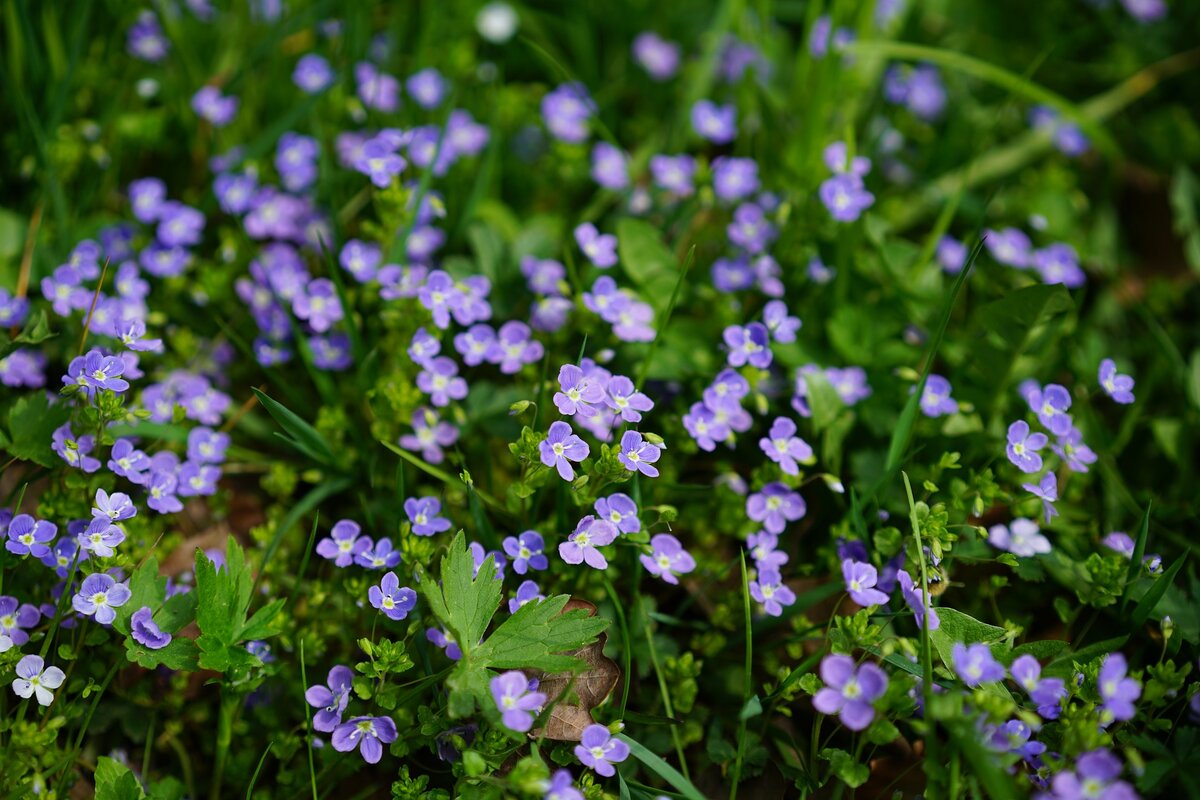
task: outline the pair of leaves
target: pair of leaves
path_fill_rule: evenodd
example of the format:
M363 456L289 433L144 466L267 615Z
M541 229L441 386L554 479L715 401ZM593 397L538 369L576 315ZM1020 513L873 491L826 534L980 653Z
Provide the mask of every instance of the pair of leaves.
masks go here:
M159 564L152 555L134 572L129 581L131 596L128 602L118 609L112 627L126 636L126 652L128 660L150 670L163 665L173 670L195 671L198 666L198 650L195 642L183 637L174 636L168 645L159 649L151 649L134 640L130 634L130 619L135 612L144 607L152 608L154 622L165 632L175 634L195 618L196 598L191 592L166 597L166 578L159 575Z
M200 649L199 664L201 668L224 672L248 669L258 663L257 658L248 652L242 644L247 641L266 638L277 633L276 618L285 601L281 599L272 601L247 618L254 580L241 547L232 536L228 541L225 564L219 569L203 551L197 550L195 560L197 607L196 618L201 634L196 643Z
M488 556L476 572L473 558L467 548L464 535L459 531L441 562L441 581L436 583L429 575L421 576L420 590L434 615L453 635L464 655L448 679L451 717L462 717L473 713L476 701L487 710L496 710L488 700L489 669L534 669L549 672L578 671L586 665L572 652L591 644L608 625L608 620L592 617L583 609L564 611L569 599L566 595L553 596L540 602L527 603L506 619L485 640L484 635L501 601L502 582L496 575L494 557Z

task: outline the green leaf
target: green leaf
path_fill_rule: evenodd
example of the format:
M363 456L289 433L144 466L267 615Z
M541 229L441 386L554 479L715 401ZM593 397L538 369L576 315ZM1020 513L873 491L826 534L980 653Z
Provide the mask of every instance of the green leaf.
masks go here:
M244 641L263 639L275 635L279 632L277 617L285 602L285 598L279 598L260 608L246 623L239 634L239 638Z
M1137 626L1142 626L1149 618L1156 608L1169 587L1173 584L1175 578L1189 558L1191 550L1186 550L1182 556L1178 557L1169 569L1155 581L1138 602L1131 615L1132 622Z
M869 767L864 763L859 763L846 751L834 748L826 748L820 752L819 757L830 762L831 772L851 788L856 788L865 784L869 777Z
M1130 599L1130 594L1133 586L1143 567L1143 560L1148 534L1151 506L1147 504L1135 543L1134 550L1128 568L1124 587L1121 599L1121 610L1124 611Z
M1004 640L1007 634L1006 629L981 622L968 615L948 607L938 607L937 612L941 625L935 630L930 630L930 639L945 665L953 671L952 650L955 643L962 643L968 645L979 642L994 646ZM1008 647L992 648L993 654L998 656L1007 653Z
M1018 658L1024 655L1032 655L1040 661L1044 661L1048 659L1056 659L1069 649L1070 645L1066 640L1048 639L1030 642L1017 646L1000 658L1000 662L1008 666Z
M155 669L161 665L176 671L196 671L199 667L198 661L199 653L196 643L189 639L181 637L175 637L162 649L150 649L130 638L126 640L125 647L128 660L146 669Z
M534 668L549 672L560 672L576 668L583 663L577 657L560 654L583 647L593 642L609 625L609 620L592 616L582 609L561 613L569 599L568 595L558 595L536 603L527 603L506 619L479 648L477 657L485 661L488 666L503 669Z
M253 579L242 549L234 537L229 537L225 564L219 571L204 552L197 550L195 564L197 606L196 619L202 635L195 641L200 650L199 667L222 672L248 669L257 664L259 660L247 651L241 643L249 639L269 636L275 632L271 624L284 602L281 598L260 609L248 623L246 617L251 600Z
M1121 636L1088 645L1076 651L1067 653L1055 659L1043 668L1042 675L1048 677L1055 677L1066 678L1074 674L1074 663L1086 664L1095 659L1120 648L1127 642L1129 636Z
M0 357L4 356L16 349L19 344L36 345L56 335L49 327L48 318L44 309L39 309L29 316L21 332L10 342L0 348Z
M136 777L130 769L119 762L106 756L101 756L94 774L95 788L95 800L141 800L146 797Z
M8 411L8 440L4 446L10 455L21 460L31 461L45 467L54 467L62 461L51 447L54 430L66 422L71 411L67 403L59 403L51 406L45 392L39 391L19 397Z
M1006 775L996 759L994 752L983 745L977 729L972 723L962 719L945 720L945 723L951 744L963 754L982 785L988 788L988 796L998 800L1016 800L1018 794L1014 788L1014 782Z
M441 563L440 585L427 575L422 578L420 588L435 615L453 634L465 656L477 648L490 621L501 601L502 583L496 575L493 555L488 557L475 576L474 561L467 549L464 534L460 531L455 537Z
M114 629L128 636L130 630L129 619L137 611L144 607L149 607L153 610L163 603L166 591L166 578L158 576L158 561L151 555L131 576L128 583L131 595L128 601L116 611L116 616L112 624Z
M281 437L300 452L308 456L318 463L327 466L337 466L337 460L329 445L315 428L289 409L256 388L253 390L260 403L283 429L287 435Z
M660 311L669 302L676 279L677 261L674 255L661 239L658 228L644 221L628 217L617 220L618 254L623 268L645 298Z
M1018 352L1030 336L1032 329L1056 315L1068 312L1074 308L1069 291L1061 284L1031 286L1020 289L979 309L975 317L976 325L984 331L994 334L1007 345L1008 350Z

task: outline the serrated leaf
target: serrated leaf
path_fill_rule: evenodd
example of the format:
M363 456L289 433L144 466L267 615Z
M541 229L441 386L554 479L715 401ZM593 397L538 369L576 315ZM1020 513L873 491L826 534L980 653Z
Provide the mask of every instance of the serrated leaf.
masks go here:
M51 448L53 431L66 422L71 411L66 403L50 404L46 392L38 391L18 398L8 412L8 439L4 446L10 455L20 460L31 461L45 467L53 467L63 462Z
M440 584L427 575L421 580L420 589L437 618L450 629L464 654L470 654L479 644L492 617L500 604L502 592L502 581L496 577L493 555L488 557L475 576L474 561L467 548L464 534L460 531L455 537L441 563Z
M94 774L95 790L94 796L96 800L141 800L146 796L142 790L137 778L129 768L117 761L107 756L102 756L99 760Z
M125 647L128 660L146 669L154 669L161 665L176 671L195 671L199 665L198 661L199 653L196 643L189 639L181 637L176 637L162 649L150 649L130 638L126 640Z
M502 623L490 637L480 646L478 655L490 666L503 669L532 668L552 672L569 670L581 664L578 658L559 654L583 647L591 642L608 627L609 620L589 615L584 609L560 613L570 598L566 595L558 595L536 603L527 603Z
M130 599L122 606L116 610L116 616L112 624L114 628L121 633L128 635L130 630L129 620L132 615L143 607L148 607L154 610L162 604L166 594L166 578L159 576L158 561L151 555L130 577L128 584L131 594Z
M260 609L248 620L238 635L241 641L262 639L278 634L277 617L286 600L281 598L273 601Z

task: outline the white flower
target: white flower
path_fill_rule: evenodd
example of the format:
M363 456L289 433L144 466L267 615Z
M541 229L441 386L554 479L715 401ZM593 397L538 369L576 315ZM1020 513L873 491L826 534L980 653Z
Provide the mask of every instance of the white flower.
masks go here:
M26 699L36 694L37 702L43 706L49 706L54 699L53 689L60 687L65 679L65 675L61 669L54 667L44 668L44 660L38 655L27 655L18 662L16 669L17 678L12 683L13 690L19 696Z

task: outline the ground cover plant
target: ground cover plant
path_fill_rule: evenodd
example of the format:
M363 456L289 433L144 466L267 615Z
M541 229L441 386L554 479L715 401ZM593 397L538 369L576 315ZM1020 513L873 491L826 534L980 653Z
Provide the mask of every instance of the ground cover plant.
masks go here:
M1200 422L1199 5L1161 0L1026 2L734 0L658 3L344 3L292 0L38 3L2 0L0 273L0 796L134 798L672 798L879 797L1114 798L1200 796L1196 494Z

